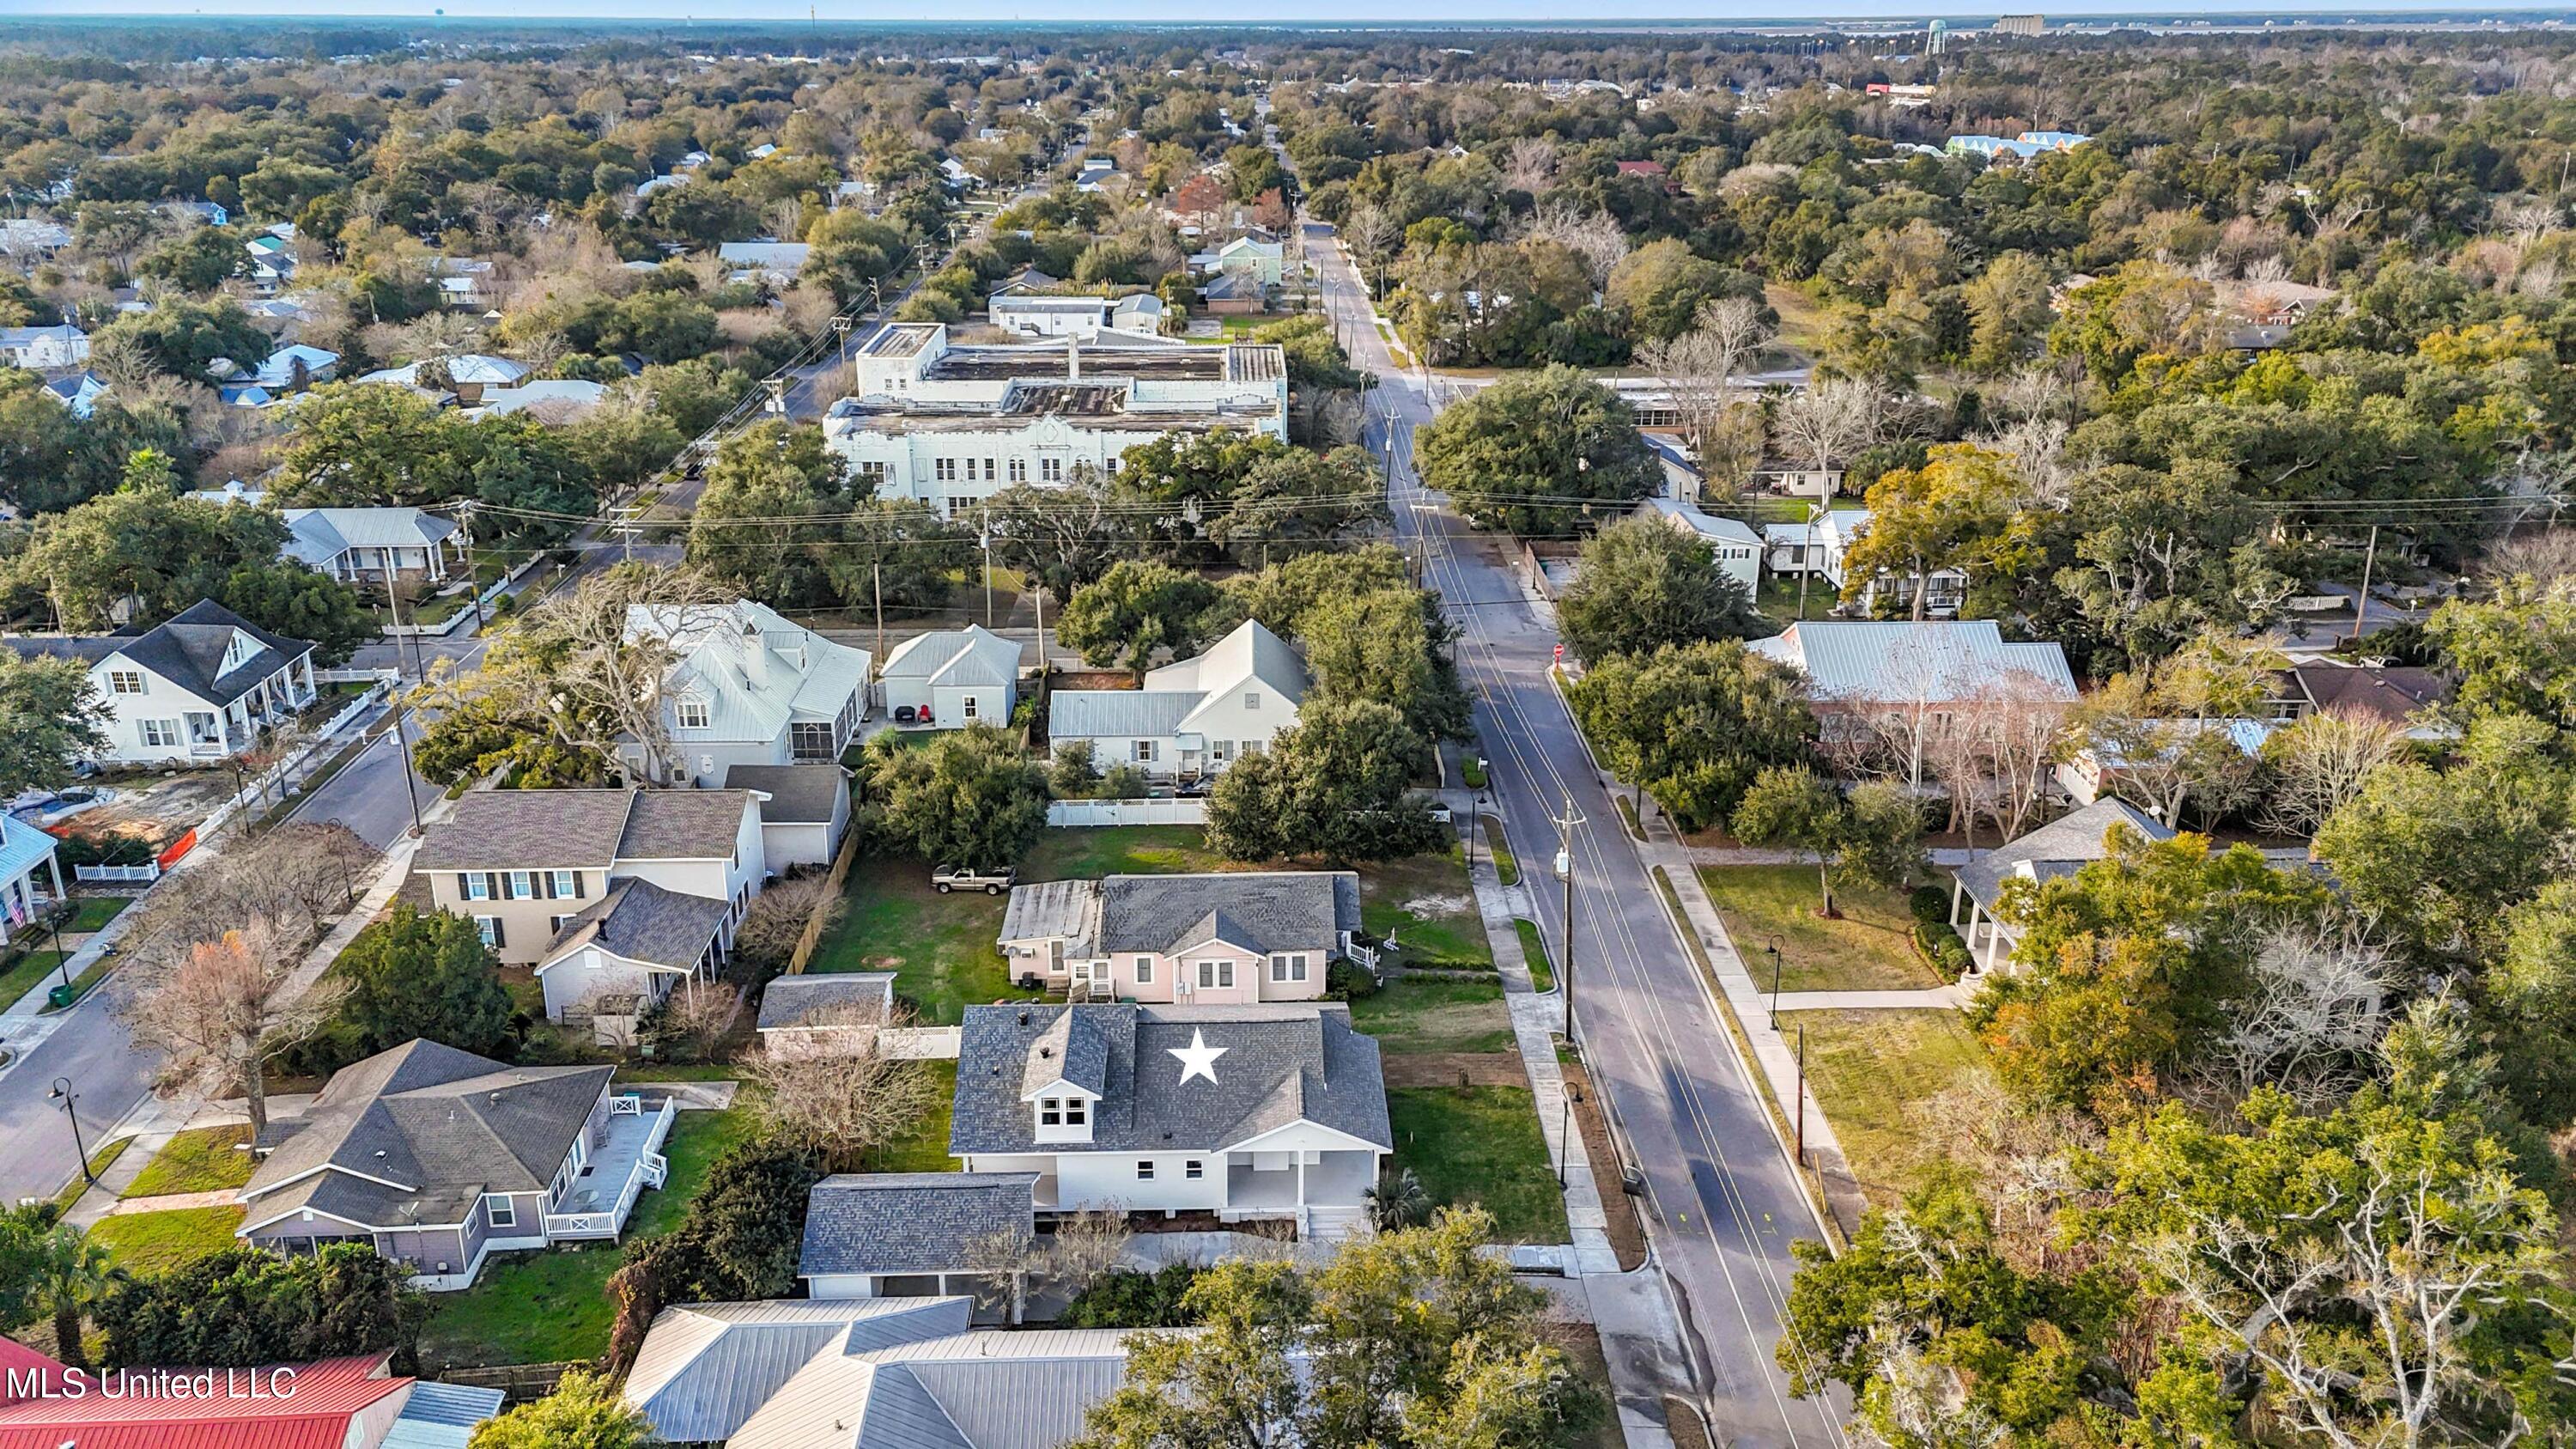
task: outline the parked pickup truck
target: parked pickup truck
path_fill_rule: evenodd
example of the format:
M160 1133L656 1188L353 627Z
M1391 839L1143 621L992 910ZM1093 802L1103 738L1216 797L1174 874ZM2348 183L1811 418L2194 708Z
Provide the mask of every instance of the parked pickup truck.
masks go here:
M959 889L980 889L989 894L998 895L1011 888L1015 881L1016 869L980 870L972 867L942 866L934 870L932 880L935 890L944 894Z

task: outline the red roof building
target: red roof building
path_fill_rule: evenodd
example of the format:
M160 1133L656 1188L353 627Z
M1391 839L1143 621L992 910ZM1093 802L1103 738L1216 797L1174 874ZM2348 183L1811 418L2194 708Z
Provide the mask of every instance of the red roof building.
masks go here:
M79 1374L54 1366L87 1391L80 1396L25 1398L0 1406L0 1449L365 1449L375 1449L389 1433L416 1381L387 1373L385 1354L259 1369L157 1370Z
M67 1368L58 1361L0 1335L0 1406L61 1392L66 1382Z

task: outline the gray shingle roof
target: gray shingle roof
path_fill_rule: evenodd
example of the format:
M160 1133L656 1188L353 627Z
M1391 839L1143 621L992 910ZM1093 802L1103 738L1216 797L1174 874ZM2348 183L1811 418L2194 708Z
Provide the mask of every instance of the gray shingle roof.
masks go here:
M891 1005L895 975L889 971L784 975L773 979L764 987L757 1021L758 1030L778 1030L799 1027L838 1010L881 1008Z
M1357 874L1347 871L1278 871L1109 876L1097 882L1065 881L1015 887L998 940L1005 942L1063 936L1069 957L1088 958L1127 952L1166 954L1216 938L1255 952L1334 949L1341 933L1361 927Z
M849 789L849 776L840 765L829 763L758 765L738 764L730 766L724 779L727 790L757 790L772 797L760 807L763 823L828 823Z
M803 1277L845 1274L921 1274L964 1271L968 1244L1001 1232L1033 1237L1035 1173L932 1173L844 1174L827 1177L811 1188L797 1273Z
M618 957L681 971L693 970L713 945L730 907L728 901L669 890L641 878L615 880L603 897L571 918L549 943L538 967L540 972L577 949L594 944Z
M1333 1005L1280 1005L1233 1007L1152 1007L1120 1005L968 1007L964 1017L951 1153L1079 1152L1081 1146L1036 1145L1034 1115L1022 1098L1032 1052L1066 1014L1079 1014L1099 1029L1105 1051L1101 1098L1094 1108L1092 1151L1221 1149L1299 1117L1391 1149L1392 1139L1376 1041L1351 1029L1346 1009ZM1222 1048L1211 1083L1202 1077L1182 1085L1175 1049L1187 1047L1200 1032L1208 1046Z
M721 859L733 856L748 796L742 789L712 790L637 790L616 851L619 859Z
M417 1040L350 1065L332 1078L303 1115L301 1128L285 1138L258 1167L243 1194L250 1201L317 1168L331 1168L401 1185L401 1194L539 1191L548 1185L614 1073L609 1066L513 1067L425 1040ZM249 1221L273 1215L263 1202L251 1201ZM364 1185L333 1184L332 1191L356 1191Z
M471 791L459 798L448 821L429 827L413 860L415 871L606 867L614 862L634 791L620 789Z
M137 632L94 636L40 636L8 638L4 643L24 657L73 657L92 663L119 653L210 703L227 705L297 659L311 653L315 645L269 632L210 600L201 600L158 626ZM262 646L229 670L222 664L238 631Z
M2027 866L2029 875L2041 880L2074 873L2083 863L2107 858L2104 836L2114 824L2125 824L2153 842L2171 839L2175 833L2125 801L2107 796L1960 866L1955 874L1969 895L1990 912L1995 906L2004 882Z

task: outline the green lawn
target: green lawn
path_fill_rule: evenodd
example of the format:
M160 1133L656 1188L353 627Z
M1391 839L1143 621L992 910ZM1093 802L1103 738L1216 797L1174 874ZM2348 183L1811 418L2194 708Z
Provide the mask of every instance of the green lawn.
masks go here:
M61 957L50 949L35 951L20 959L4 973L0 973L0 1006L12 1005L21 997L41 984L49 984L45 978L55 971Z
M217 1206L108 1216L89 1230L88 1239L107 1248L115 1265L139 1276L159 1276L206 1255L235 1245L234 1233L244 1220L244 1210L237 1206Z
M1555 980L1548 949L1536 924L1524 918L1515 918L1514 923L1536 990L1544 992L1553 989Z
M66 1212L87 1192L90 1179L101 1175L130 1148L136 1139L129 1137L120 1137L95 1150L89 1159L87 1176L75 1175L51 1200L59 1211Z
M995 942L1008 898L977 893L937 894L928 883L929 868L917 862L864 857L853 864L847 883L849 908L842 921L822 940L808 967L811 972L895 971L898 993L915 1006L922 1024L953 1025L961 1022L963 1007L1023 995L1012 988Z
M1489 966L1494 960L1461 853L1455 849L1361 868L1363 926L1381 939L1393 932L1400 946L1399 959L1411 963L1453 962L1473 966Z
M1804 1028L1808 1079L1861 1185L1875 1203L1890 1203L1912 1184L1932 1158L1913 1108L1948 1089L1972 1081L1988 1071L1984 1049L1955 1012L1940 1010L1870 1010L1856 1011L1783 1012L1780 1019L1784 1034Z
M614 1308L604 1285L626 1257L620 1242L600 1242L574 1247L488 1257L475 1285L464 1292L431 1295L431 1314L422 1331L421 1353L427 1364L475 1366L594 1359L605 1351ZM740 1111L677 1113L664 1152L670 1168L663 1187L644 1191L630 1216L624 1245L665 1232L680 1222L715 1156L753 1129L750 1114Z
M1548 1161L1531 1091L1514 1087L1391 1088L1387 1093L1395 1146L1392 1166L1413 1169L1436 1204L1480 1203L1494 1214L1500 1241L1561 1243L1569 1236L1561 1191Z
M1515 1049L1510 1017L1499 981L1398 978L1371 996L1350 1002L1353 1026L1377 1038L1385 1052L1399 1054L1440 1052L1497 1053Z
M1835 892L1839 918L1827 921L1816 914L1821 897L1816 868L1809 865L1702 867L1700 875L1749 972L1766 991L1770 985L1772 964L1766 947L1777 944L1782 957L1782 990L1896 990L1929 988L1941 985L1938 975L1916 955L1911 942L1912 921L1902 892L1874 888Z
M1250 868L1224 859L1206 848L1202 828L1188 825L1047 829L1020 864L1019 880L1029 882L1093 878L1113 874L1173 874Z
M122 1196L135 1198L239 1188L247 1183L255 1165L249 1152L241 1149L251 1139L248 1126L228 1126L181 1131L148 1163Z
M133 903L130 897L87 897L77 901L73 915L60 929L65 933L94 932L101 929Z
M1501 884L1507 886L1518 884L1520 873L1516 857L1511 849L1502 824L1497 817L1480 815L1479 819Z
M935 1105L909 1136L880 1150L871 1169L886 1172L941 1172L958 1170L958 1160L949 1154L957 1065L953 1060L927 1063L936 1084Z

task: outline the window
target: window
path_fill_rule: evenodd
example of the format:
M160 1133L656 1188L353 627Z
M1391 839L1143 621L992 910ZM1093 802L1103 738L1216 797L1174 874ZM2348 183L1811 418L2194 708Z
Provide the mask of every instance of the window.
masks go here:
M1209 746L1212 763L1222 764L1229 759L1230 741L1220 740L1210 740Z
M1261 696L1258 690L1246 690L1243 697L1243 708L1248 712L1258 712L1261 706Z
M1134 760L1138 763L1152 763L1155 758L1155 741L1148 739L1140 739L1134 742Z
M982 478L988 482L994 481L996 477L997 460L988 457L982 460Z
M711 714L707 701L692 699L680 699L675 706L677 727L691 729L703 729L709 727Z
M1044 1126L1061 1126L1062 1117L1060 1099L1050 1097L1039 1099L1039 1125Z
M1123 464L1123 457L1118 455L1110 455L1105 462L1105 472L1113 477L1121 471Z
M143 743L150 747L177 747L182 741L182 731L180 721L147 719L140 721Z
M1155 1165L1152 1159L1138 1159L1136 1166L1136 1180L1141 1181L1152 1181L1155 1176Z
M971 692L963 696L962 703L963 717L968 720L973 720L980 717L980 710L978 697Z
M834 754L833 745L835 726L829 723L811 722L793 722L790 728L791 757L800 761L828 761Z
M145 692L144 677L139 670L109 670L110 693L117 695L139 695Z
M1185 1178L1189 1180L1200 1180L1204 1175L1204 1164L1202 1160L1192 1159L1185 1161L1184 1168Z
M966 513L972 509L974 500L969 496L951 495L946 498L946 508L949 515L954 516Z
M513 871L508 873L507 887L504 898L511 899L531 899L535 897L534 882L530 871Z
M465 898L469 900L485 900L491 898L491 876L487 872L466 873L462 876Z
M558 870L551 872L552 893L555 898L580 898L582 894L578 871Z
M507 1195L494 1195L486 1198L488 1216L491 1226L498 1228L516 1227L515 1204Z
M1078 1097L1063 1098L1063 1117L1065 1125L1078 1127L1087 1124L1087 1101Z
M1045 458L1040 460L1040 481L1044 483L1060 483L1063 478L1063 461L1057 458Z
M957 460L950 458L934 459L934 476L937 481L952 482L957 480Z
M1015 483L1025 482L1027 478L1027 464L1025 459L1016 458L1009 460L1007 468L1008 481Z
M1248 758L1261 753L1263 749L1263 742L1258 740L1244 740L1239 743L1239 753L1241 757Z
M565 929L567 925L578 918L570 915L555 915L550 917L550 928L554 933L559 934Z
M1139 956L1134 958L1133 980L1140 985L1151 984L1153 980L1154 962L1152 956Z
M858 464L857 473L862 478L881 482L888 474L887 464L882 461L865 461Z
M1271 981L1276 982L1302 982L1308 980L1308 956L1303 953L1292 953L1273 956L1271 963Z
M493 916L474 916L474 921L483 944L488 948L496 949L503 944L503 934L500 918Z
M1202 989L1219 988L1231 988L1235 983L1234 962L1230 961L1202 961L1197 964L1198 984Z

